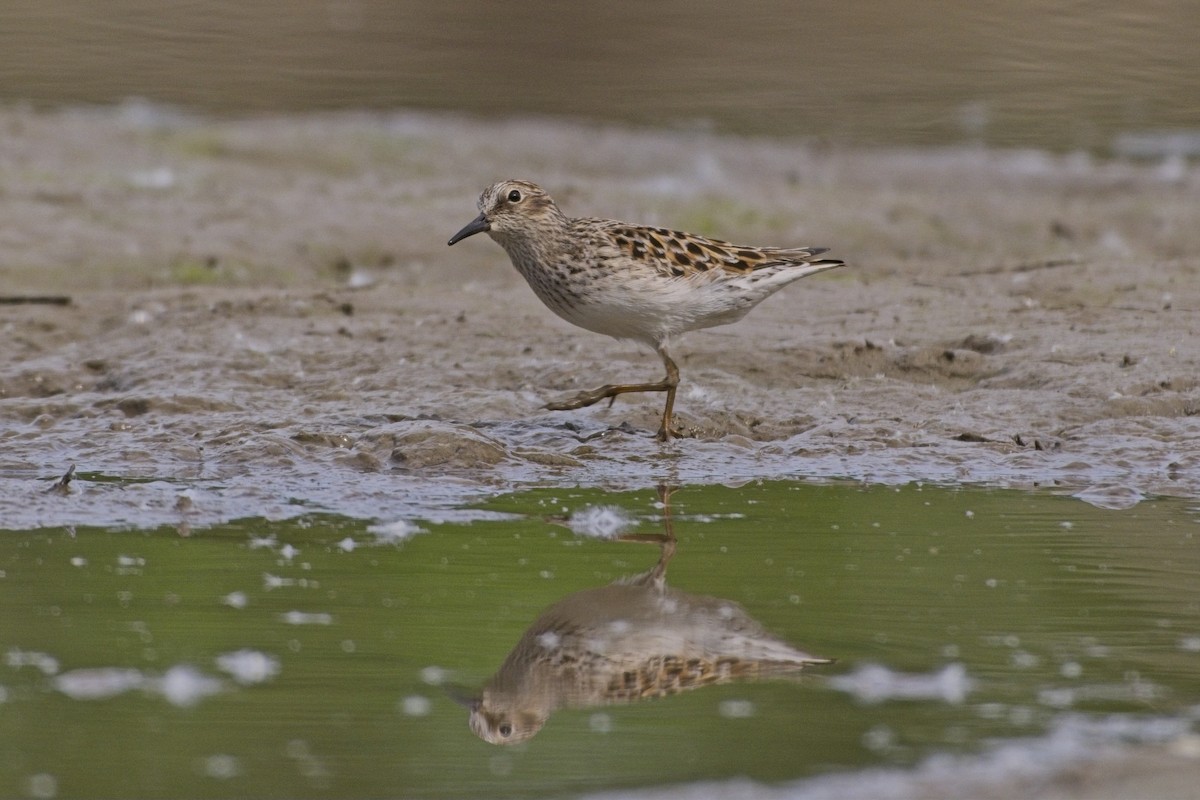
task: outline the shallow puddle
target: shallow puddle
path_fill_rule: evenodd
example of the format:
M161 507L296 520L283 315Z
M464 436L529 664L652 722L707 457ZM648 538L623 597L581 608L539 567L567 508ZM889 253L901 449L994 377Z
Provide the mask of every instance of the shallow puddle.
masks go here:
M411 519L381 525L319 514L281 521L243 520L204 529L8 531L0 539L0 795L58 797L544 796L735 778L785 785L798 798L822 776L840 775L844 792L877 790L878 766L916 766L1007 753L989 762L995 780L1050 769L1121 743L1167 741L1191 730L1200 700L1200 513L1189 501L1151 498L1125 510L1107 510L1072 497L1012 491L777 482L677 488L662 505L658 491L541 490L502 496L476 507L472 523ZM676 540L660 594L678 605L709 609L714 626L728 624L838 662L743 682L726 669L704 685L651 700L595 706L581 695L553 710L537 734L514 746L488 744L468 727L469 708L538 615L555 604L569 619L536 641L551 650L571 631L603 628L627 636L639 613L585 592L655 568L668 535ZM947 768L930 780L961 781L966 772Z

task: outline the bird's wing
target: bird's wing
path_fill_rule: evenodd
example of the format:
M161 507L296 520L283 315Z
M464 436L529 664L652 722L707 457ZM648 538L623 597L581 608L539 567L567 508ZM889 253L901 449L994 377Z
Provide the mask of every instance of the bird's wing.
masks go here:
M636 261L644 261L665 277L687 277L714 271L731 275L744 275L767 267L787 265L806 265L826 270L843 265L843 261L831 259L817 259L827 248L810 247L800 248L764 248L743 246L684 232L606 220L586 220L590 225L623 255Z

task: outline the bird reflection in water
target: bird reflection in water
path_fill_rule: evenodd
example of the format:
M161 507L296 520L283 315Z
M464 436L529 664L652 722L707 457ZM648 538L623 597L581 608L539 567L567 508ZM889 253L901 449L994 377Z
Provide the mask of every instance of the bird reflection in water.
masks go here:
M664 502L664 534L620 535L619 540L657 542L662 550L657 564L648 571L608 585L571 594L546 609L525 633L478 695L464 701L470 709L469 726L481 739L494 744L513 744L533 738L558 708L585 708L655 698L703 687L743 680L792 677L808 666L831 663L830 659L811 656L769 632L738 604L725 599L688 593L666 586L666 569L676 550L667 490L659 489Z

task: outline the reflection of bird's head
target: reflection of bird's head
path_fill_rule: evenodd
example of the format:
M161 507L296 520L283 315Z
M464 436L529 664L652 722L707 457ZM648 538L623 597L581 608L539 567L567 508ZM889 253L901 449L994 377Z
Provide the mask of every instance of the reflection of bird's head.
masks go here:
M469 723L472 731L482 739L492 744L513 744L525 741L533 737L544 725L549 716L534 711L500 706L492 707L485 698L472 703Z

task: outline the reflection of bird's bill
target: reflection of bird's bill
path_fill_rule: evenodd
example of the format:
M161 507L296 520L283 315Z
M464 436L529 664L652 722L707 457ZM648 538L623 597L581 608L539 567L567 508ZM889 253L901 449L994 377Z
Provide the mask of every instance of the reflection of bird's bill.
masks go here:
M482 699L478 691L455 685L448 685L443 687L447 696L456 703L473 711L477 710L482 702Z

